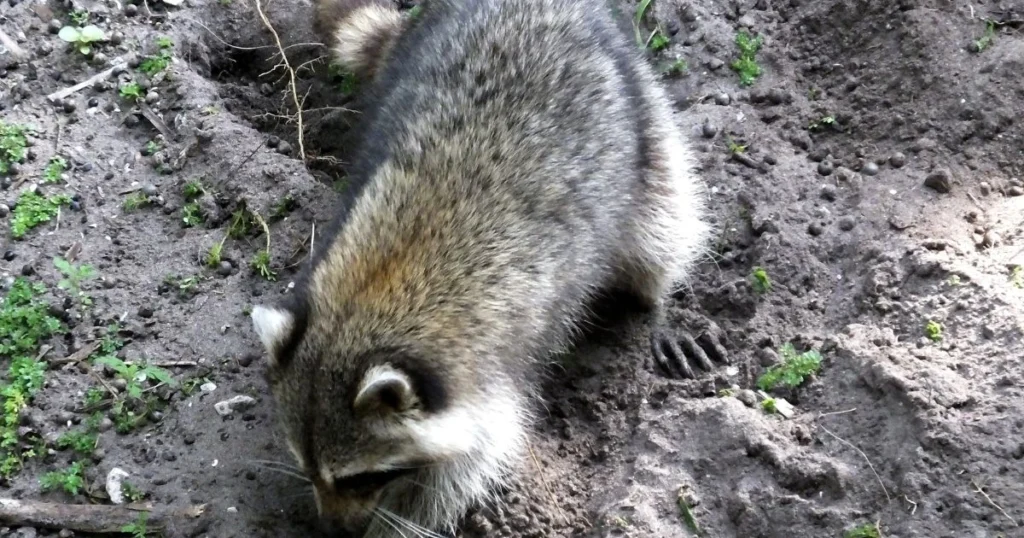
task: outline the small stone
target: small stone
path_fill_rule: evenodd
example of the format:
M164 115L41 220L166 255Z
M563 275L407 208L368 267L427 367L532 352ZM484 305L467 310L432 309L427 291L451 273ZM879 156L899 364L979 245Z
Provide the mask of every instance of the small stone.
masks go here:
M148 91L145 97L145 102L151 105L157 102L160 98L159 94L155 91Z
M6 261L13 261L17 256L17 254L12 250L8 250L4 252L3 259Z
M1017 186L1011 186L1006 191L1007 196L1014 197L1020 196L1024 195L1024 188Z
M112 381L112 386L120 392L125 391L127 386L127 381L122 378L117 378Z
M863 165L861 171L864 175L869 176L874 176L878 174L879 170L879 166L875 162L869 161Z
M55 34L59 33L63 26L62 22L57 19L51 19L48 24L48 29L51 33Z
M129 473L119 468L115 467L110 470L107 475L105 484L105 488L111 502L115 504L123 504L125 500L123 489L123 482L129 477Z
M91 108L95 108L99 106L99 99L95 97L91 97L88 101L88 107Z
M816 223L811 223L808 227L808 233L811 235L816 237L821 235L824 230L820 224Z
M126 4L124 8L125 14L130 17L135 16L138 12L138 7L133 4Z
M996 330L990 325L984 325L982 328L982 336L987 339L991 339L995 338L996 334Z
M21 275L26 277L34 275L36 271L34 267L30 264L25 264L21 269Z
M724 67L725 63L724 61L718 58L712 58L707 64L708 68L713 71L716 71Z
M952 187L951 178L951 173L945 169L937 169L928 175L924 183L925 186L939 193L945 194L951 192Z
M1001 237L999 233L992 230L988 230L983 236L982 241L982 246L987 247L993 247L999 245L1001 242Z
M754 391L749 389L741 389L736 394L736 398L744 404L749 407L754 407L756 404L756 395Z
M157 196L159 192L156 186L150 183L142 185L141 192L148 197L153 197Z
M124 39L124 33L120 31L114 31L110 36L109 40L112 45L118 45L122 43Z
M906 162L906 156L902 153L898 152L889 157L889 163L893 168L900 168L904 166Z
M702 135L706 138L710 139L715 137L718 132L718 128L714 125L709 122L704 122L702 126Z
M981 182L979 185L979 191L982 196L988 196L991 192L991 185L987 182Z
M76 111L77 105L72 99L68 99L63 102L63 109L65 113L72 113Z
M211 393L216 390L217 386L215 383L207 382L200 385L200 390L205 393Z
M714 99L716 104L722 106L726 106L730 104L731 100L730 96L726 93L720 93L715 95Z
M840 230L845 231L850 231L856 226L856 221L853 217L849 216L844 216L839 219L838 224Z
M228 276L232 274L233 268L232 264L228 261L225 260L220 262L218 266L217 273L222 276Z
M214 407L217 413L222 416L228 416L236 412L244 411L251 408L256 405L257 401L255 398L244 395L238 395L229 399L215 403Z
M147 319L151 318L154 314L153 308L147 306L143 306L138 309L138 315L143 318Z
M58 538L73 538L75 535L73 531L69 529L62 529L58 534Z
M827 184L822 186L820 194L821 198L827 201L835 201L837 197L837 193L835 185Z
M772 154L765 154L763 157L763 161L764 163L769 165L773 165L777 164L777 158Z
M36 529L32 527L21 527L14 533L10 535L13 538L38 538L38 533Z
M820 162L817 168L818 173L823 176L829 176L833 171L833 167L830 163L826 162Z
M104 416L100 421L97 427L98 431L103 432L108 431L114 427L114 423L108 416Z
M286 155L290 154L292 149L291 144L288 142L283 140L279 142L277 149L279 153Z

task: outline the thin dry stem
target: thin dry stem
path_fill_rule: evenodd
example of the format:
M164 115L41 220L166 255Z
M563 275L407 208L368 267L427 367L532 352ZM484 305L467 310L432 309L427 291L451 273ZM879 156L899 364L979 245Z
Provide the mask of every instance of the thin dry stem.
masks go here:
M276 45L282 58L282 63L288 72L290 91L296 112L297 130L297 141L299 149L299 157L305 163L304 130L302 112L302 106L297 91L296 71L292 68L280 38L276 30L262 9L262 0L255 0L256 9L263 23L273 36Z

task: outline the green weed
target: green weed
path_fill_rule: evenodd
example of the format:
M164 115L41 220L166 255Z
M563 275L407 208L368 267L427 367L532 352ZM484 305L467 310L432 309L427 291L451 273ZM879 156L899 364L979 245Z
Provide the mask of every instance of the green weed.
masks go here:
M996 34L996 23L990 20L986 22L986 28L983 36L973 42L972 51L978 53L984 52L986 50L991 46Z
M76 26L81 27L85 26L89 23L90 14L87 10L79 9L80 10L75 10L69 13L69 18Z
M834 125L836 120L833 116L825 116L817 120L811 122L808 127L808 130L817 131L821 129L826 126Z
M941 324L935 321L931 320L927 322L925 329L925 333L926 337L934 342L938 342L942 340L943 336L943 328Z
M697 521L692 508L686 500L682 490L681 490L677 497L677 504L679 508L681 517L689 529L697 536L703 536L704 532Z
M48 304L38 297L46 291L42 284L31 284L23 277L19 277L12 285L0 308L0 355L9 357L33 354L47 338L62 331L63 327L60 321L48 314Z
M189 298L196 293L198 285L201 281L200 277L196 276L184 277L170 275L165 278L164 283L169 286L177 290L178 297L183 300Z
M61 489L71 495L78 495L84 486L84 481L82 473L84 465L80 462L74 462L66 469L62 471L53 471L45 474L40 480L41 487L44 492L56 489Z
M148 75L152 76L165 70L171 64L173 56L173 41L167 37L159 37L156 41L158 51L156 55L152 56L148 56L139 64L138 70Z
M731 63L731 68L736 71L740 78L740 84L743 86L751 86L762 73L762 69L756 60L756 55L763 43L763 39L761 36L753 37L745 31L740 31L736 37L735 42L740 51L738 58Z
M77 51L86 56L92 53L94 43L106 40L106 35L100 28L94 25L90 25L82 27L66 26L61 29L57 36L62 40L73 45Z
M868 523L854 528L844 533L844 538L881 538L881 532L877 524L878 523Z
M265 249L258 250L250 262L250 265L254 272L255 272L267 280L272 281L276 280L276 273L269 268L271 259L269 250Z
M641 0L638 5L635 14L633 22L636 41L638 45L643 46L646 44L641 32L641 24L646 13L653 1L654 0Z
M767 272L763 267L755 267L752 272L751 279L752 286L756 293L763 294L771 291L772 285Z
M776 414L778 411L777 402L775 398L767 398L761 402L761 406L764 411L769 414Z
M86 305L91 304L91 298L81 291L81 282L96 277L96 272L92 266L83 264L75 265L60 257L54 257L53 262L54 266L59 270L64 277L58 283L58 287L71 292L79 298Z
M219 267L222 260L222 252L224 241L222 241L210 247L206 255L205 264L209 267L214 269Z
M736 154L745 152L747 148L747 145L742 145L734 141L730 135L726 135L728 149L731 154L736 153Z
M57 195L46 198L34 191L25 191L18 199L17 204L13 212L11 220L11 228L12 238L21 239L29 230L49 221L57 215L61 206L71 203L70 197L63 195Z
M952 287L956 287L961 285L961 279L960 275L954 274L949 277L947 281L948 285Z
M133 82L126 83L120 86L119 91L120 96L126 100L131 101L137 101L143 97L142 88L137 82L131 81Z
M9 173L11 164L23 162L27 154L27 140L26 133L28 130L25 126L10 124L0 121L0 175Z
M146 393L143 386L144 382L164 384L176 387L177 384L170 372L162 368L150 365L125 362L114 355L105 355L94 359L93 363L111 368L119 378L125 382L124 392L113 395L114 400L111 408L114 414L113 418L116 431L123 434L131 431L140 425L150 411L154 409L157 403L155 399Z
M669 38L663 34L660 30L655 30L647 42L647 46L651 51L656 52L663 50L669 46L671 42Z
M687 63L684 59L677 59L662 65L659 72L664 76L679 76L686 72L688 68Z
M147 526L148 512L140 512L138 519L133 523L124 526L120 529L122 533L129 534L133 538L145 538L149 533Z
M286 217L291 212L298 207L298 204L291 195L287 195L271 209L271 219L280 219Z
M1010 277L1010 281L1011 285L1019 289L1024 289L1024 266L1016 265L1011 271Z
M780 385L790 388L796 388L804 382L805 378L818 372L821 366L821 356L817 351L811 350L798 354L791 343L787 343L781 349L782 362L768 369L757 381L758 387L765 392L770 391Z
M183 195L185 199L190 201L203 195L206 191L200 180L194 178L194 180L187 182L182 189Z
M159 152L162 147L160 143L155 140L151 140L146 143L143 149L142 153L147 156L151 156Z
M94 433L79 431L68 431L57 438L56 443L57 448L63 450L71 449L84 456L91 455L96 446L98 436Z
M136 503L144 499L147 494L134 485L126 481L122 483L122 491L125 498L132 503Z
M256 220L253 216L254 214L247 209L243 207L232 214L231 222L228 229L228 236L235 239L240 239L248 235L252 228L258 224Z
M123 200L122 205L125 212L132 212L150 204L152 202L147 195L140 191L132 192Z
M191 202L184 205L182 209L182 220L186 228L187 227L194 227L203 223L205 219L201 206L196 202Z
M62 174L67 168L67 164L66 160L59 156L53 156L50 160L45 169L43 179L47 183L59 183L62 179Z

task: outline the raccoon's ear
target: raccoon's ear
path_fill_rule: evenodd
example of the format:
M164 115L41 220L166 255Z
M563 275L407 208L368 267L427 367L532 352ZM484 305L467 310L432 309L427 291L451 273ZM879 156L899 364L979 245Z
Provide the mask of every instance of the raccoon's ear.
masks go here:
M355 411L363 415L399 413L406 411L419 403L411 381L407 374L393 367L389 363L369 368L360 384L352 405Z
M289 337L295 328L295 316L289 311L284 309L260 306L255 306L252 311L251 316L254 328L267 352L272 363L276 362L276 352Z

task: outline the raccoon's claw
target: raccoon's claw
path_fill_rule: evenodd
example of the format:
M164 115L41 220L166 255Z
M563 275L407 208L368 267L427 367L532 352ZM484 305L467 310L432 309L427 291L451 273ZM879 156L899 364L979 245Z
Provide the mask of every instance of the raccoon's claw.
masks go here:
M696 376L690 362L694 362L703 372L710 372L714 367L714 362L729 363L728 356L721 342L721 330L712 324L695 339L686 332L673 337L664 327L655 328L651 336L652 355L656 364L669 376L695 380Z

